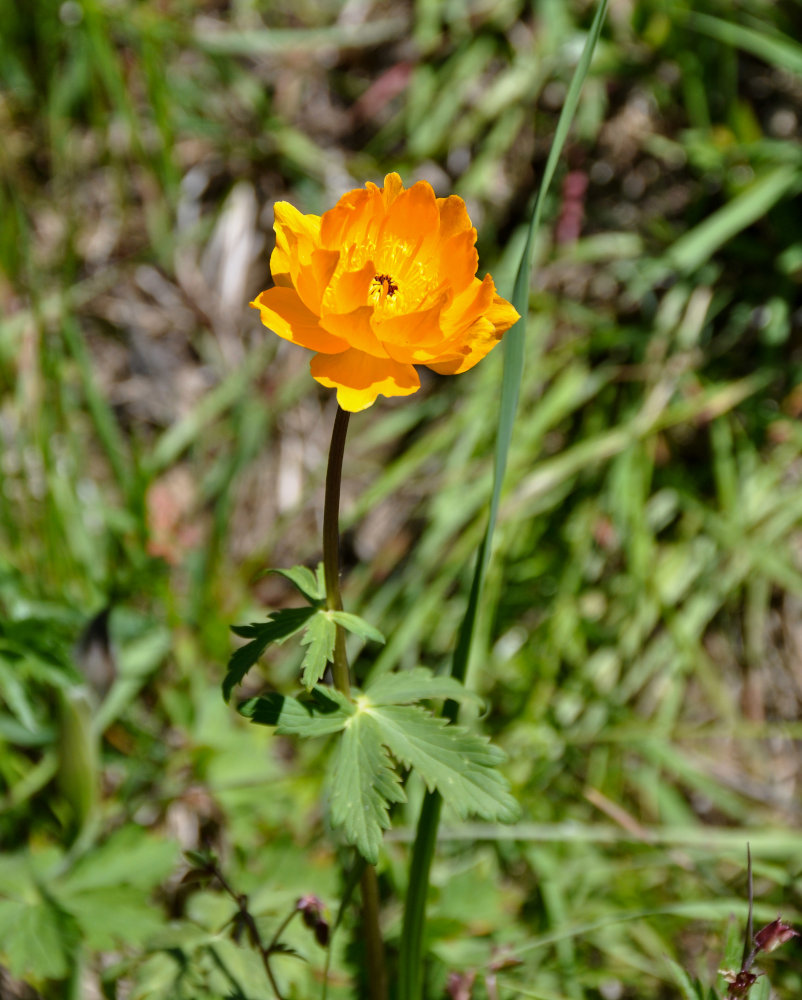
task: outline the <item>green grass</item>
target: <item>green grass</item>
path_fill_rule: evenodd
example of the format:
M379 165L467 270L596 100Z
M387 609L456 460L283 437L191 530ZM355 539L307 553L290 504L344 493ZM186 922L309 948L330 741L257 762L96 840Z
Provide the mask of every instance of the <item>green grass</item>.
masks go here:
M286 198L307 212L324 210L341 191L396 170L466 196L478 227L481 262L510 291L559 113L594 11L590 3L415 3L350 24L336 3L198 8L185 3L22 5L0 2L0 582L0 922L29 932L0 938L0 962L47 997L81 996L96 982L112 997L133 981L138 997L269 996L260 966L227 936L234 904L212 886L182 890L179 849L213 848L269 938L300 894L315 891L336 911L342 890L338 852L328 844L317 800L323 748L292 745L244 723L223 704L219 689L231 643L228 626L293 602L292 591L262 568L315 562L331 401L307 376L304 353L278 347L245 304L267 282L272 200ZM579 999L673 997L697 977L712 986L725 955L730 915L745 921L745 842L752 842L757 920L800 920L799 775L802 468L799 284L802 262L799 6L757 0L695 4L639 0L610 12L543 214L537 239L519 408L469 672L525 815L517 827L498 829L444 820L430 903L428 997L442 996L449 972L477 971L475 997L500 954L521 960L497 972L500 995ZM353 648L358 675L422 664L438 670L450 663L487 517L503 360L500 350L464 377L429 380L417 398L377 406L351 423L344 480L345 603L388 636L386 647ZM380 865L388 940L397 945L409 848L422 790L412 785ZM325 956L302 926L286 939L310 962L278 956L275 974L300 996L313 996ZM350 914L333 947L331 996L351 996L359 957ZM557 242L568 169L588 177L580 239ZM790 944L764 962L777 996L794 997L802 986ZM301 656L287 646L252 681L292 692ZM117 677L106 696L88 690L79 670L111 660ZM90 620L110 606L111 650L100 624L75 647ZM128 915L126 930L103 922L113 908Z

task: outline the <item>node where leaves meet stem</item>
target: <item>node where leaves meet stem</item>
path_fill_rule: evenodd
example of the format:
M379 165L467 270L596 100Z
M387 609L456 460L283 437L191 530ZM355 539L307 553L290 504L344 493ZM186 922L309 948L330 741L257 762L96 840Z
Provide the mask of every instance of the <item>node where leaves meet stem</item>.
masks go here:
M343 458L350 413L338 406L331 439L326 479L323 525L323 555L327 605L329 610L343 610L339 582L339 505ZM367 864L361 879L362 909L369 995L372 1000L387 1000L387 981L384 957L384 949L379 922L379 893L375 866ZM344 629L338 624L336 628L333 668L334 686L347 696L350 692L350 672L346 653Z

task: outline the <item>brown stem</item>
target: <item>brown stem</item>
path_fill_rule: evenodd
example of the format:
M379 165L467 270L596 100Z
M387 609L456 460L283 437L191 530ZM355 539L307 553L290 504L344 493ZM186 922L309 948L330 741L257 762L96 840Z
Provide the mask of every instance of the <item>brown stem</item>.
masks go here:
M384 958L384 951L379 920L379 892L377 875L375 865L366 865L361 878L361 889L368 981L368 989L371 1000L388 1000L387 979Z
M326 480L323 527L323 551L327 606L331 610L343 610L339 582L339 504L343 456L350 413L338 407L331 440ZM350 674L346 655L344 630L339 624L336 628L333 669L334 686L346 695L350 693Z
M327 606L329 610L343 610L339 581L339 507L342 467L346 437L350 413L338 406L331 439L326 480L323 525L323 556ZM368 989L371 1000L387 1000L387 982L384 958L384 950L379 921L379 900L378 883L375 866L366 865L361 880L361 887L364 935L367 963ZM334 650L333 677L335 687L344 694L350 694L350 674L345 645L345 634L343 628L337 624Z

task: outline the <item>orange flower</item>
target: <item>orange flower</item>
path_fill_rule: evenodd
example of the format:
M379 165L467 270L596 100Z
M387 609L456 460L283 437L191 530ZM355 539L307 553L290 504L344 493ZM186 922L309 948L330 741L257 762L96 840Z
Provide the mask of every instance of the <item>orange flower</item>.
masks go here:
M275 287L262 292L250 305L259 309L263 324L285 339L316 352L311 361L311 374L321 385L336 388L339 406L354 413L371 406L379 394L393 396L413 394L421 385L414 365L422 364L441 374L463 373L482 359L519 317L516 309L496 293L492 278L477 279L476 233L461 197L436 198L432 187L423 180L405 190L398 174L390 173L382 189L373 184L348 192L324 216L304 215L286 201L275 204L276 246L270 261Z

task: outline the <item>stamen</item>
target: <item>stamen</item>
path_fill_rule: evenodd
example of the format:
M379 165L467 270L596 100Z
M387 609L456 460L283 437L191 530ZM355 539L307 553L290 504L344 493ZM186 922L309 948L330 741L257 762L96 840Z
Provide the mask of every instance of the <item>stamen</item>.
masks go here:
M373 280L381 286L381 297L383 299L389 296L391 297L398 291L398 285L388 274L376 274Z

